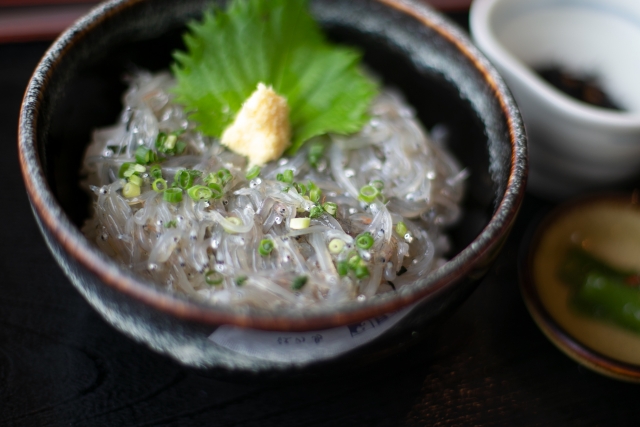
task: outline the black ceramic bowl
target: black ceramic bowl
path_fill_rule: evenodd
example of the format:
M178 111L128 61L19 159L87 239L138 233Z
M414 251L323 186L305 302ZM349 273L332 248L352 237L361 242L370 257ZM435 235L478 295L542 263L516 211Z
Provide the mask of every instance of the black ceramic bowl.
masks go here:
M343 361L383 354L460 303L488 269L511 228L524 195L527 159L525 137L519 113L501 78L458 28L417 0L310 0L311 11L332 39L359 47L365 54L365 62L389 84L400 88L427 128L441 123L450 131L449 147L470 173L461 222L449 231L453 241L450 261L428 277L400 291L367 301L311 313L269 313L258 310L239 311L229 308L213 307L171 294L123 270L87 241L78 229L88 214L89 198L78 186L81 157L93 129L116 122L121 106L120 99L125 88L121 77L134 67L156 70L168 67L173 49L181 48L185 22L198 17L211 2L200 0L117 0L99 6L58 38L38 66L27 89L20 117L19 150L22 171L35 216L51 250L72 283L101 315L123 333L188 365L256 371L306 366L323 358L266 360L207 338L215 331L241 331L238 327L284 332L265 335L277 340L295 336L287 332L351 327L351 335L376 324L368 319L386 319L389 313L402 309L403 318L370 341L339 357Z

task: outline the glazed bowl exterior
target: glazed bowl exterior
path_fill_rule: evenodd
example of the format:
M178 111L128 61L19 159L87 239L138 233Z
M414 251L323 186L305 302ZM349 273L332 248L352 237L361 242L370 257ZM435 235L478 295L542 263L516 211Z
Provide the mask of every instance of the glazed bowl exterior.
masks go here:
M223 328L264 331L282 335L359 324L401 310L404 317L367 344L341 355L337 360L365 359L384 355L457 306L470 293L491 264L509 233L523 198L526 181L527 154L525 136L517 108L498 74L459 29L421 2L406 0L310 0L311 12L332 39L357 46L364 52L364 62L388 84L400 88L428 128L438 125L449 133L448 146L470 173L461 222L449 231L453 245L450 261L419 282L388 295L342 306L305 312L266 312L261 310L214 307L170 293L122 269L92 245L78 229L89 214L90 200L78 185L82 153L90 139L92 129L115 122L121 109L120 98L125 88L121 77L134 67L161 71L169 66L173 49L181 48L185 23L200 16L212 2L197 0L117 0L99 6L63 34L51 47L37 68L25 94L19 125L19 156L26 186L37 222L55 258L80 293L112 325L130 337L189 366L258 372L321 364L321 360L267 360L239 353L208 338ZM323 362L332 363L337 359L328 357Z

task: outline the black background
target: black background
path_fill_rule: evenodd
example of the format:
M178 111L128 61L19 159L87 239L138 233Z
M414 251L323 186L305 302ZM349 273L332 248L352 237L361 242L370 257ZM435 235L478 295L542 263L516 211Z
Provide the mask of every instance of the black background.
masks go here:
M75 291L51 256L32 216L19 170L16 141L19 107L29 76L49 43L0 45L0 180L3 184L0 201L0 401L0 426L393 426L416 425L451 426L493 425L500 426L640 426L640 388L636 385L615 381L592 373L563 355L538 330L525 307L519 292L517 262L521 241L530 226L553 205L528 194L510 239L493 268L470 298L450 317L426 336L419 346L352 373L326 374L321 378L258 380L220 376L214 372L188 369L129 340L106 324ZM464 25L467 14L452 15Z

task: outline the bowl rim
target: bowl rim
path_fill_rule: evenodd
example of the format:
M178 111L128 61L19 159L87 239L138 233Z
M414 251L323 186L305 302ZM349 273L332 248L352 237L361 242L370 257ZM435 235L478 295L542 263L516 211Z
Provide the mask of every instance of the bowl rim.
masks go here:
M574 361L591 370L607 377L628 382L640 383L640 364L636 364L622 361L601 353L591 348L574 338L551 314L542 300L534 277L533 266L537 250L547 229L565 216L584 207L600 204L620 205L627 206L632 205L636 211L640 211L640 206L638 202L638 193L604 192L585 195L575 198L556 206L532 223L522 241L518 256L519 285L523 300L528 311L535 323L543 333L557 348Z
M497 101L506 119L510 145L509 172L507 184L490 220L474 240L445 264L414 286L406 287L389 297L382 296L371 301L347 303L336 309L314 310L308 313L302 311L278 313L208 305L160 289L122 269L95 248L70 221L56 200L44 176L37 148L37 126L38 110L42 102L42 91L46 91L53 71L66 51L82 40L85 33L130 6L151 0L113 0L98 6L62 34L48 50L36 68L25 93L20 113L18 144L20 165L27 192L35 215L43 232L47 231L61 248L71 255L73 259L107 286L157 310L184 320L213 326L225 324L262 330L295 331L317 330L357 323L398 310L443 292L481 266L481 262L498 249L512 226L524 198L527 175L527 150L524 129L517 107L503 81L491 64L473 45L465 34L437 12L417 0L368 0L383 6L392 8L429 27L457 48L483 76Z
M475 0L471 6L469 15L470 19L470 32L475 43L499 68L503 68L516 79L520 80L524 86L529 87L532 93L539 94L539 98L546 106L554 111L577 121L582 121L594 126L624 129L635 129L640 128L640 112L619 111L600 108L578 101L552 86L515 56L502 46L490 25L495 9L505 3L505 0ZM555 4L547 2L540 6L550 6ZM568 2L573 6L580 6L580 3ZM509 80L509 76L505 75L505 79Z

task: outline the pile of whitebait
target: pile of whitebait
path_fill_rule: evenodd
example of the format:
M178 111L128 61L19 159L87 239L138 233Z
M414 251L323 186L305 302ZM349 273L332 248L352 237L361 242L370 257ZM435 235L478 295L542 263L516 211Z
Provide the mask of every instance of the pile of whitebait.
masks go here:
M217 140L198 133L181 106L173 102L170 90L174 83L170 74L139 73L130 79L130 87L124 97L125 108L117 125L95 131L84 158L85 185L95 196L93 215L82 228L86 236L118 263L163 288L217 304L268 308L311 307L369 298L414 283L445 262L442 257L450 244L441 230L458 218L466 173L448 153L431 141L412 111L396 93L385 89L371 106L370 120L359 133L348 136L330 135L307 142L293 157L284 157L260 168L248 167L246 158L224 149Z

